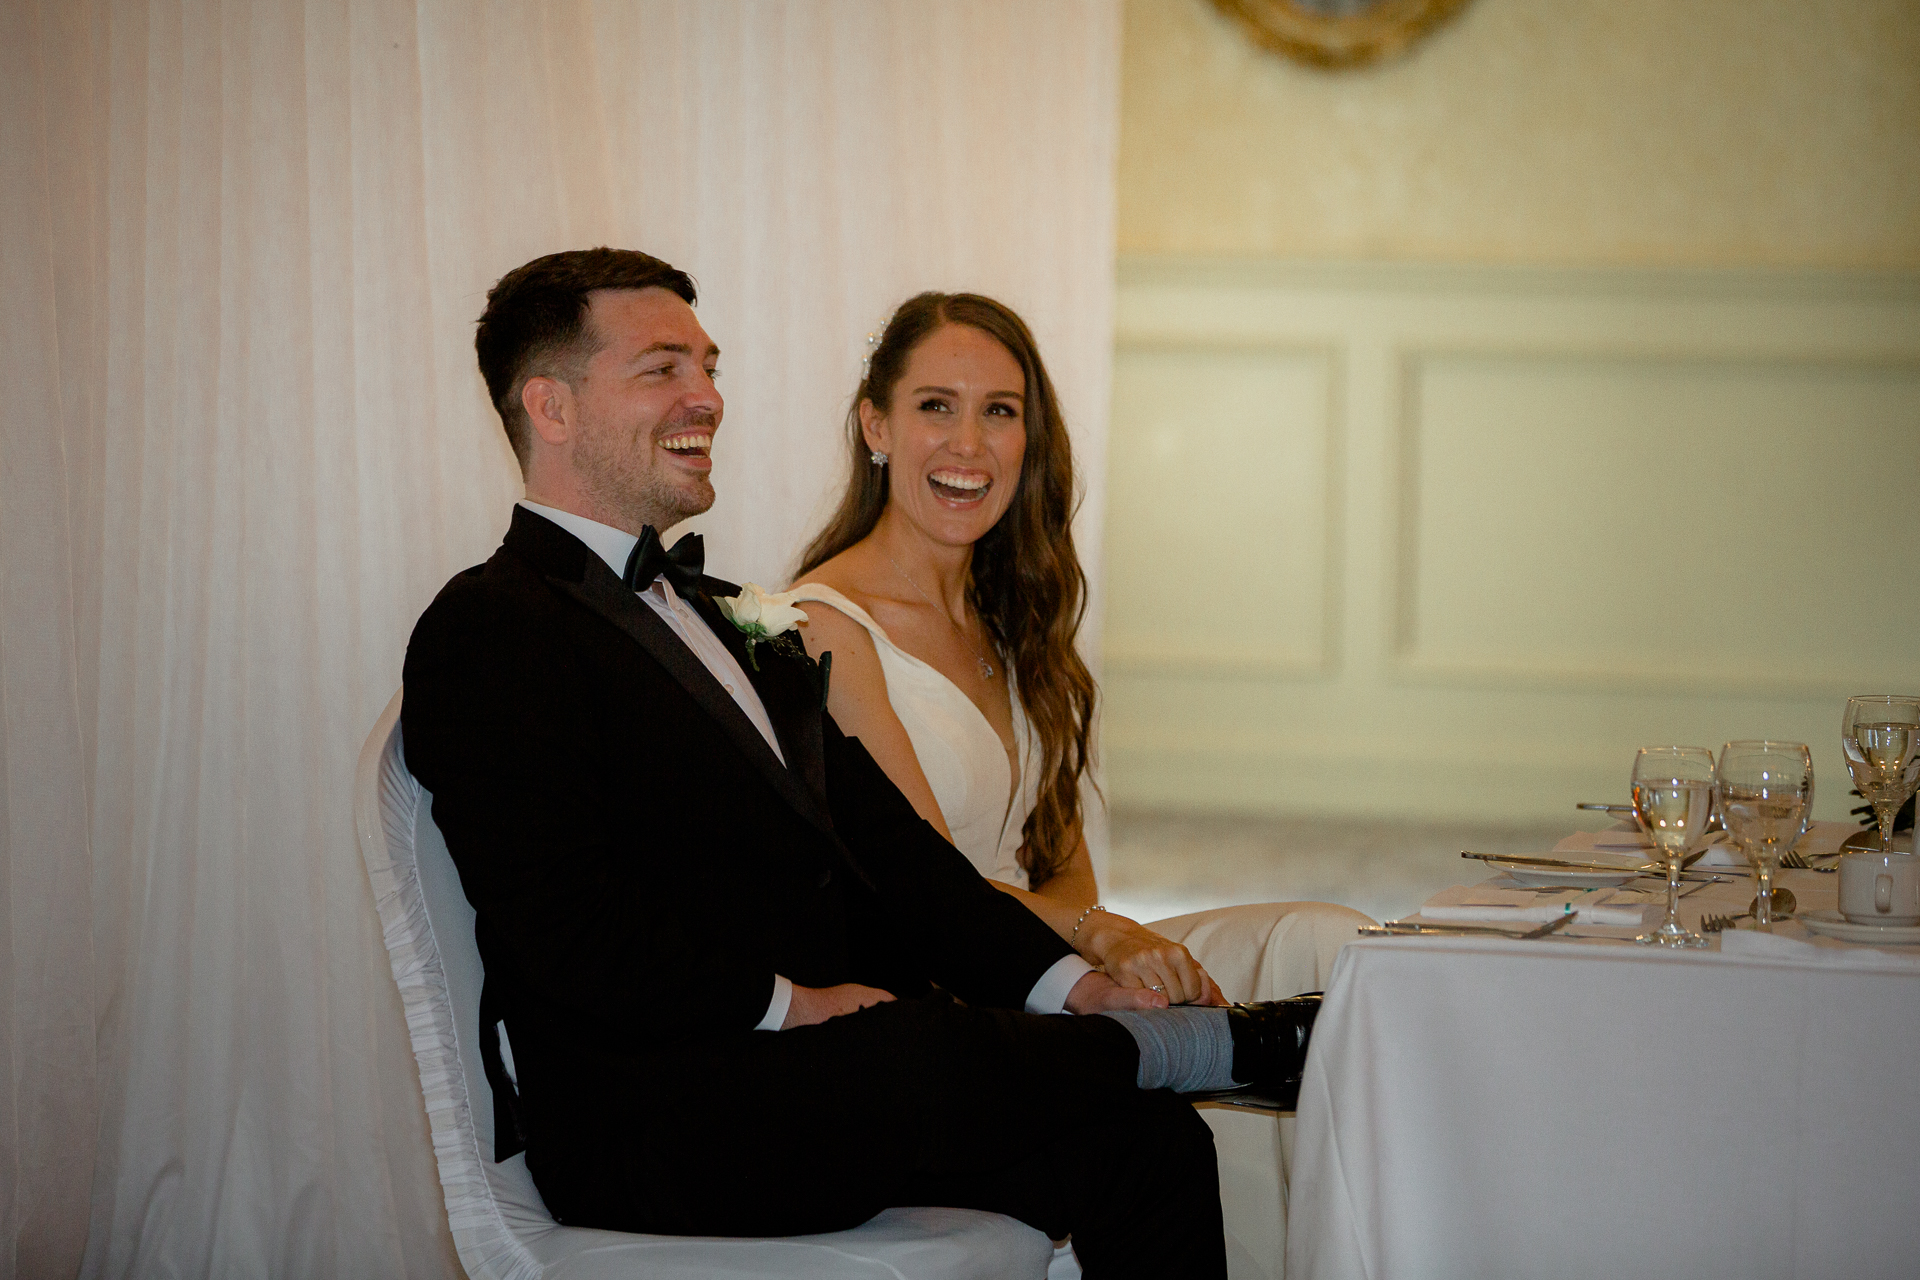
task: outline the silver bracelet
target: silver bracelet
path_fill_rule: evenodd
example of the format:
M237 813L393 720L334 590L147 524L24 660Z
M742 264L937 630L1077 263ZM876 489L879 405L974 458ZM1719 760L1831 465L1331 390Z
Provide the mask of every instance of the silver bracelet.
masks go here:
M1085 909L1076 921L1068 939L1070 947L1074 947L1081 927L1089 916L1095 912L1108 912L1107 908L1103 905L1095 904Z

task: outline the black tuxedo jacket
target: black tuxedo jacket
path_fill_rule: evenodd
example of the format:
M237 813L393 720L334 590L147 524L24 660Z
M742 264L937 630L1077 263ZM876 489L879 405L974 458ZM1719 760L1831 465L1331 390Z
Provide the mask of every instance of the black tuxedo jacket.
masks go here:
M531 1152L592 1144L595 1119L621 1090L685 1087L676 1060L751 1050L778 973L808 987L860 981L909 998L937 986L971 1004L1020 1009L1034 982L1069 949L1017 901L994 889L918 815L862 748L827 717L816 666L760 645L757 674L738 633L712 601L737 589L711 578L690 602L739 659L763 701L785 757L785 766L709 671L589 548L550 521L519 507L501 549L486 563L454 577L420 619L407 650L402 721L407 765L434 796L433 809L473 907L486 976L482 1025L505 1020L519 1082L517 1124ZM496 1159L516 1150L499 1128Z

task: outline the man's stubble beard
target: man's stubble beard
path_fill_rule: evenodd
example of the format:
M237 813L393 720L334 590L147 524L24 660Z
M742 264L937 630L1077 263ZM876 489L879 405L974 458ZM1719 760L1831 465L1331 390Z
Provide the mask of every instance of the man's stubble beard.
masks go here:
M655 440L690 428L702 428L712 433L716 427L714 415L703 412L676 416L645 432L644 439L637 439L630 433L621 439L621 428L591 422L574 453L574 463L583 491L599 510L623 516L622 524L635 534L647 524L663 535L672 526L710 509L717 497L710 480L702 477L692 489L676 483L653 465Z

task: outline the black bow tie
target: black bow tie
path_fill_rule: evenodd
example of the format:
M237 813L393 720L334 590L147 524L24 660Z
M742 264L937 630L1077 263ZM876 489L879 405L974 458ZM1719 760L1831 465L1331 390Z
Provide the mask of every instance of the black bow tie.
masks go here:
M690 533L682 537L670 551L664 548L654 527L646 524L628 559L622 581L632 590L641 591L663 575L681 596L691 598L697 595L704 565L704 545L702 535Z

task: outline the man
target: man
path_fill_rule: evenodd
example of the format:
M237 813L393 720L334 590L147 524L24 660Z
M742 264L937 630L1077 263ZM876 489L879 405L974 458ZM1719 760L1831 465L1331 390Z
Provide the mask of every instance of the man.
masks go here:
M722 420L715 345L697 322L690 278L644 253L601 249L550 255L506 275L493 290L476 339L482 370L526 478L527 496L494 558L452 580L420 621L407 651L403 724L408 765L427 788L472 905L486 976L483 1055L500 1104L498 1159L520 1148L550 1209L565 1223L678 1234L782 1235L850 1227L889 1205L940 1204L1002 1211L1075 1243L1090 1275L1225 1275L1211 1134L1188 1105L1157 1085L1218 1087L1230 1056L1244 1081L1257 1053L1297 1076L1306 1023L1276 1057L1273 1022L1239 1018L1232 1042L1223 1010L1158 1012L1165 998L1099 975L1017 902L996 891L924 823L863 750L824 714L826 671L778 641L751 649L714 603L739 589L701 574L686 544L664 553L657 534L712 505L711 451Z

